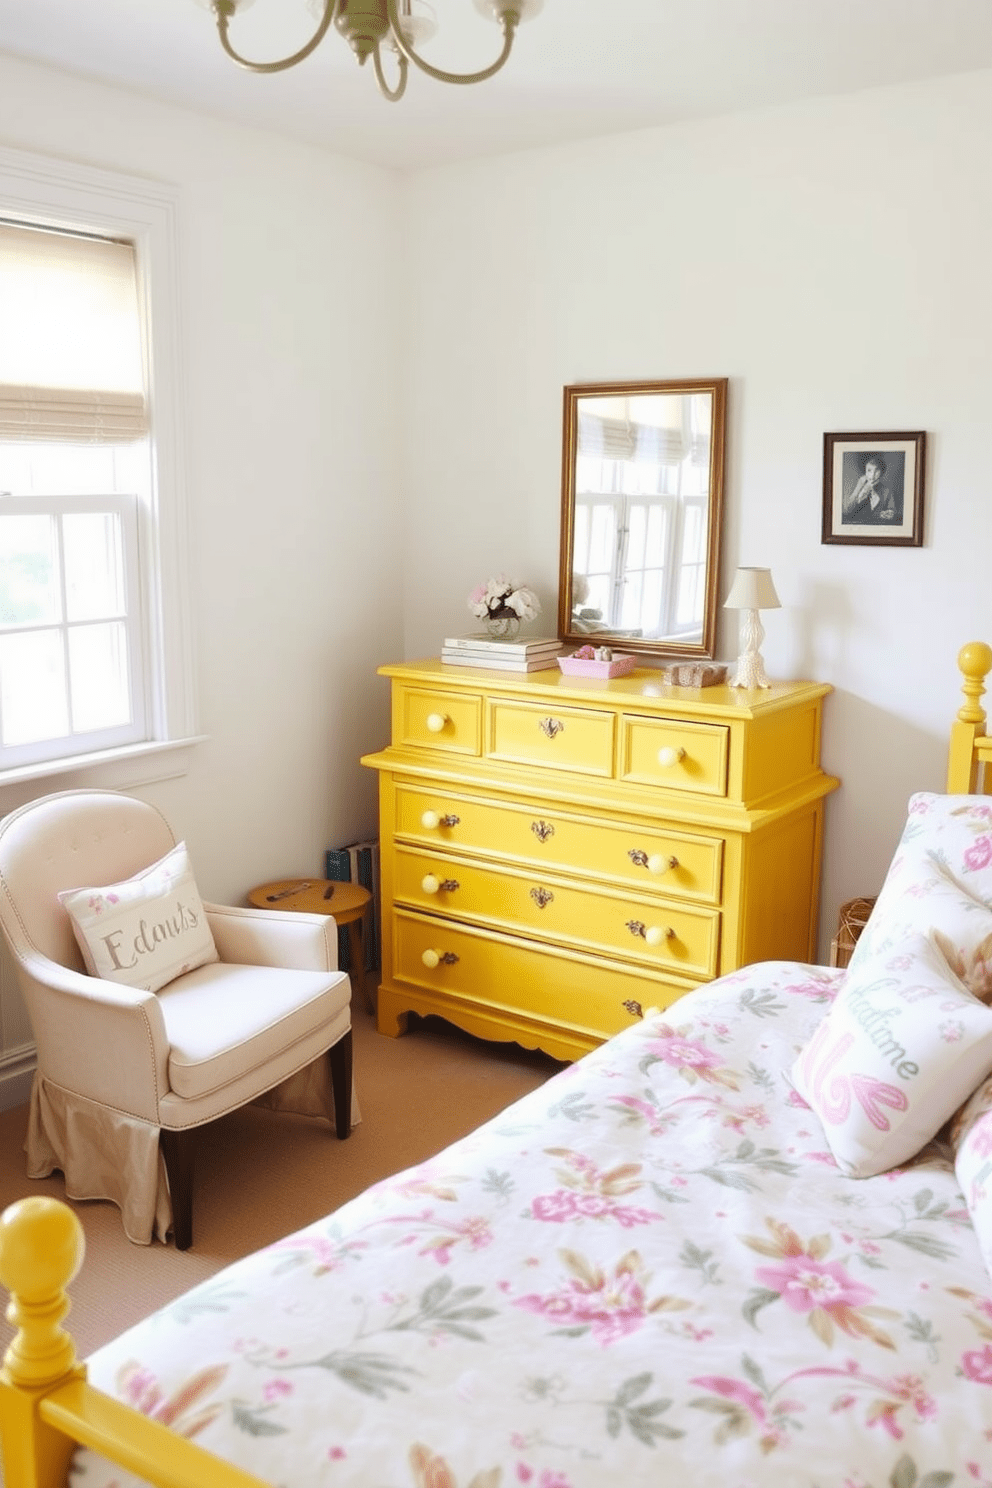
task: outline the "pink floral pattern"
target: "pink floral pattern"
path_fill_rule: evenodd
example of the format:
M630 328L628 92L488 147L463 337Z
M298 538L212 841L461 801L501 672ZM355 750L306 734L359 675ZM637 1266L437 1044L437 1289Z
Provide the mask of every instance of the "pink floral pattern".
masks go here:
M892 1484L992 1488L992 1285L947 1153L933 1147L906 1168L864 1180L844 1177L828 1154L819 1120L793 1093L786 1074L843 983L844 973L773 962L738 972L642 1021L446 1152L369 1190L334 1214L228 1269L88 1360L91 1381L261 1477L289 1488L513 1488L650 1488L689 1480L695 1488L886 1488ZM81 1450L72 1488L134 1488L129 1476ZM921 827L940 813L917 808L910 820Z
M659 1312L684 1311L692 1306L691 1301L682 1297L662 1295L649 1298L650 1277L639 1254L634 1250L621 1257L609 1274L575 1251L562 1251L561 1260L568 1278L550 1293L543 1295L531 1293L515 1299L515 1305L573 1331L577 1335L587 1329L600 1344L607 1345L639 1330L650 1315Z

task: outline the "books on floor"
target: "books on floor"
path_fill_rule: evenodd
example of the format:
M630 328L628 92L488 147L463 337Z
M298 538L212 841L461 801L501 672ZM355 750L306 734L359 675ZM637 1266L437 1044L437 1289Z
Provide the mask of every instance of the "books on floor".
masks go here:
M363 943L365 954L365 971L376 972L381 964L381 905L380 882L380 850L378 838L354 843L339 849L327 849L325 856L325 877L330 880L355 883L367 889L372 896L370 923L367 928L371 933L363 932ZM338 934L339 954L339 966L344 970L350 970L350 950L346 927L341 927Z
M562 643L555 637L528 638L520 640L495 639L485 634L445 638L441 659L444 664L521 671L530 671L551 668L562 649Z

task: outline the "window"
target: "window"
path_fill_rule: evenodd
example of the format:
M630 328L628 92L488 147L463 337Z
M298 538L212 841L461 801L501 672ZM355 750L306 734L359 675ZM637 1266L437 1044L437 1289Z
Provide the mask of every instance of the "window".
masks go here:
M127 243L0 222L0 494L0 769L99 750L146 739L146 709L137 510L139 492L147 494L149 455L133 248Z
M139 588L139 563L135 498L125 496L105 497L0 498L0 765L12 766L135 743L147 736Z
M47 774L87 771L84 783L124 786L181 772L194 734L192 659L186 574L175 249L176 203L171 187L0 149L0 497L0 784Z

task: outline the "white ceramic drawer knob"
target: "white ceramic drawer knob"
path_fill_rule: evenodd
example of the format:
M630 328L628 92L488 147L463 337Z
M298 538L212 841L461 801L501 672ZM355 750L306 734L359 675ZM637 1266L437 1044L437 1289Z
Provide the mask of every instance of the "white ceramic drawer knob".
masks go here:
M429 714L425 720L428 731L435 733L440 733L444 728L447 721L447 716L443 714L434 712Z
M656 926L647 927L645 934L645 939L648 944L654 946L660 945L664 941L673 937L674 931L669 927L664 928Z
M425 967L432 969L436 968L440 963L440 955L435 949L428 949L423 952L421 959Z
M680 762L685 756L685 749L681 747L676 748L671 746L666 746L658 751L658 761L661 766L668 768Z
M440 882L433 874L427 874L422 878L421 887L423 892L429 895L433 895L437 893L440 887Z
M440 821L440 816L436 811L428 810L421 815L421 825L428 830L435 830L439 827Z
M657 875L660 875L679 866L676 856L664 856L660 854L656 854L649 857L647 866L650 872Z

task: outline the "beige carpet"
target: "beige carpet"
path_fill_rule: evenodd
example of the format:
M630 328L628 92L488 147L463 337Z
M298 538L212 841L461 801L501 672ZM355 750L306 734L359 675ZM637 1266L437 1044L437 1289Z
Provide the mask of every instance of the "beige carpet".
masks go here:
M317 1219L383 1177L427 1158L542 1083L561 1066L545 1055L512 1045L478 1041L437 1019L411 1020L411 1032L396 1041L379 1035L365 1009L354 1008L355 1081L363 1118L346 1142L338 1142L326 1122L247 1108L203 1129L197 1157L193 1217L194 1247L181 1255L170 1245L135 1246L126 1240L115 1205L102 1202L73 1203L85 1229L87 1252L82 1271L72 1287L73 1308L68 1323L81 1357L239 1257ZM35 1182L24 1177L23 1145L27 1107L0 1113L0 1209L24 1195L43 1193L65 1198L61 1175ZM10 1326L0 1320L0 1353L10 1340Z

